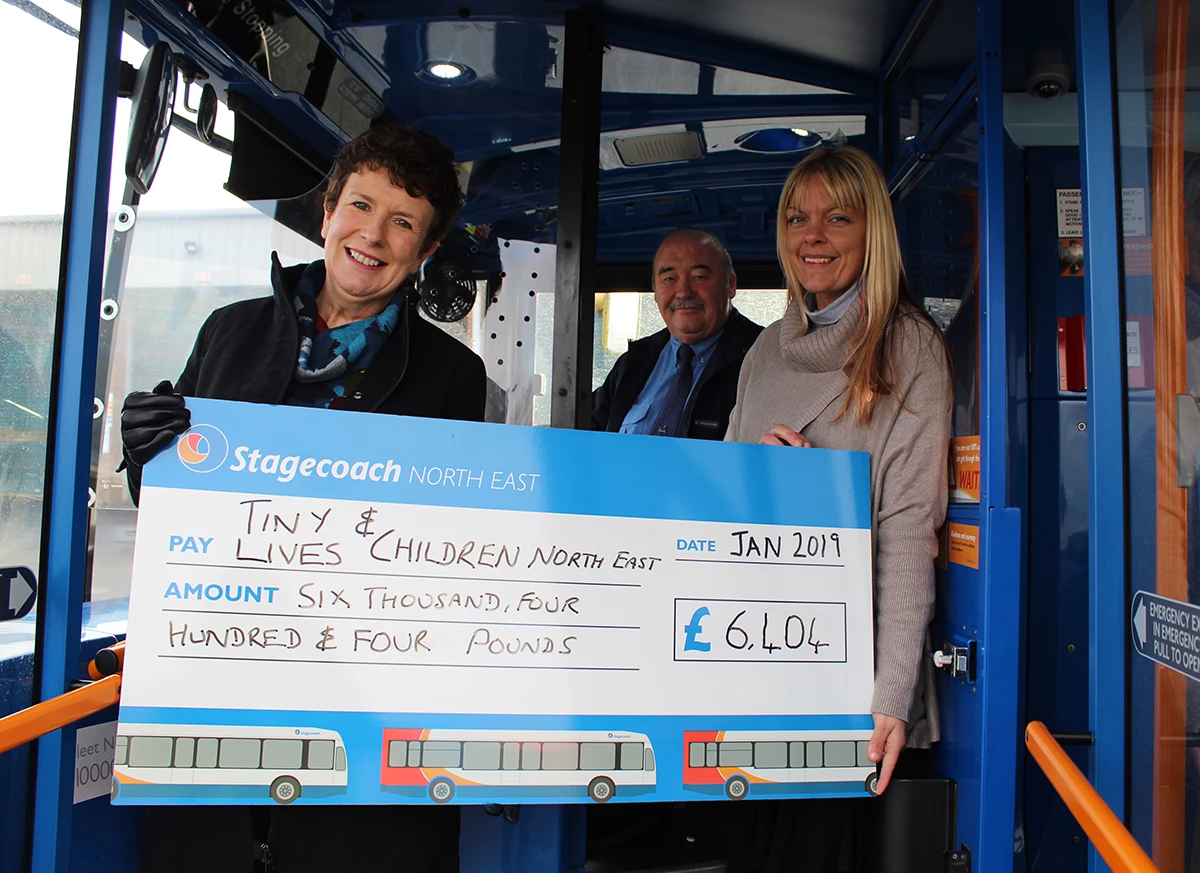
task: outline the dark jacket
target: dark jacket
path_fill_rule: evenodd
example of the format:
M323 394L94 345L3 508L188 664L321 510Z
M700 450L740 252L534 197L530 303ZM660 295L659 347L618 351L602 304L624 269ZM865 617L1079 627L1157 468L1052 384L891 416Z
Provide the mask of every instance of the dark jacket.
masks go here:
M365 807L281 807L255 814L250 807L215 807L147 809L143 841L141 873L206 873L213 870L252 872L257 847L266 841L279 870L314 873L336 869L395 870L397 846L403 847L403 868L412 873L456 873L458 865L459 813L457 808ZM235 303L214 311L203 325L176 389L185 396L273 404L282 402L292 381L299 350L298 324L290 293L307 265L284 268L272 257L273 296ZM476 354L419 316L410 296L402 320L376 357L344 409L482 422L487 388L484 364ZM131 494L136 496L141 469L128 465Z
M743 358L763 328L733 308L725 325L724 331L689 398L682 414L676 436L717 440L723 440L736 397L739 372ZM645 385L670 337L669 331L665 328L657 333L631 343L627 352L618 359L602 386L593 393L592 428L599 431L618 432L626 416Z
M296 368L300 342L298 321L290 293L308 265L303 264L284 268L272 254L272 296L233 303L212 312L200 330L192 352L174 389L183 396L278 405L284 401ZM419 316L412 297L407 295L404 316L363 377L356 392L346 399L345 410L483 422L487 388L485 366L476 354ZM127 460L126 471L130 497L136 505L140 496L141 467Z
M308 265L282 267L273 255L271 275L273 296L234 303L212 312L200 330L193 351L175 388L183 396L272 404L282 403L292 382L299 349L299 325L290 293ZM473 352L419 316L412 296L407 296L404 316L365 374L357 392L346 398L345 410L482 422L487 391L484 364Z

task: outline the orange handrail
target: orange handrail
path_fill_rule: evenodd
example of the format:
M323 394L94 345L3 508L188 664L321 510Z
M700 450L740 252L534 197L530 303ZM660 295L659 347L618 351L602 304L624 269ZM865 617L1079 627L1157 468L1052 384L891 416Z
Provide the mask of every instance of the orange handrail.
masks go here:
M1159 873L1158 868L1054 738L1044 724L1034 721L1026 727L1026 746L1068 808L1114 873Z
M0 754L115 704L119 701L122 675L116 674L88 684L0 719Z
M88 667L89 676L93 680L98 680L106 676L120 673L123 669L125 642L120 641L105 649L100 650Z

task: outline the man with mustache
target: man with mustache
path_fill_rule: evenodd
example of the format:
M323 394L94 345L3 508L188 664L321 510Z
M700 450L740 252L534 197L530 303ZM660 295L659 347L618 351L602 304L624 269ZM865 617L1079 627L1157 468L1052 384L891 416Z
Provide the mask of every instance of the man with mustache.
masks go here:
M703 230L686 229L673 232L660 245L653 260L652 279L655 299L667 327L657 333L631 343L627 352L618 359L602 386L593 393L592 429L602 431L722 440L734 405L741 361L762 329L731 306L736 292L736 277L728 251L714 235Z

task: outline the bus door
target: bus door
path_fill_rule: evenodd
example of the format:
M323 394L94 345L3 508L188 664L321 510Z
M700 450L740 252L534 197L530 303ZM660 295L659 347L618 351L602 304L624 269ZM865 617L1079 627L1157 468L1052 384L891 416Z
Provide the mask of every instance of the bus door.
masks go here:
M1126 417L1128 588L1115 592L1110 644L1127 653L1128 735L1124 747L1130 829L1164 873L1181 873L1200 864L1200 585L1200 488L1197 484L1200 438L1200 181L1200 123L1193 108L1200 19L1187 0L1121 0L1113 5L1109 24L1113 32L1118 201L1109 220L1119 244L1125 386L1106 385Z

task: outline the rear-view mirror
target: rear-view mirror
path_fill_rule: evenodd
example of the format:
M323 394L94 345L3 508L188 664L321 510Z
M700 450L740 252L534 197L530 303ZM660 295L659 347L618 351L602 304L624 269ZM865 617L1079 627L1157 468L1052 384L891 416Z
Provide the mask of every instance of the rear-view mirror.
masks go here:
M169 45L160 41L152 46L137 73L133 92L128 144L125 165L126 176L139 195L148 193L161 159L170 127L176 83L176 67Z

